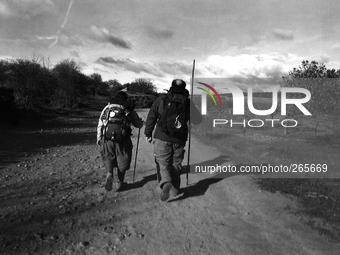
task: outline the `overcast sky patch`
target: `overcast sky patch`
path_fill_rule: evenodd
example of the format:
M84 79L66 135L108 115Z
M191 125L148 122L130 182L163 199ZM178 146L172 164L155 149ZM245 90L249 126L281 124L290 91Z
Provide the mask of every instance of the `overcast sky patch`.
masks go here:
M278 29L275 29L273 32L273 34L276 39L288 41L294 40L294 36L292 32L290 31L286 31Z
M1 14L5 17L14 17L18 19L30 19L34 17L38 16L42 14L49 14L53 13L56 14L58 8L56 8L55 4L50 0L2 0L0 3L0 14Z
M147 34L151 37L161 39L169 39L173 37L174 33L174 32L168 29L155 27L148 27L146 28Z

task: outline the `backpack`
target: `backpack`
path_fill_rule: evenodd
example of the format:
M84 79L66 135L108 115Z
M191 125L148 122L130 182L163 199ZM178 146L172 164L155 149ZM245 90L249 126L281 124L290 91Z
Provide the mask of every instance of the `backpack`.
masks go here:
M105 110L102 119L104 123L104 135L105 139L110 140L114 142L120 142L122 141L127 137L131 135L132 128L131 130L129 119L128 120L126 109L123 103L111 103L113 104L109 104L108 109Z
M167 95L161 101L159 112L160 116L158 124L162 132L163 132L171 137L174 137L180 139L185 139L186 135L187 129L186 123L188 119L187 106L189 94L188 90L182 88L176 87L172 87Z

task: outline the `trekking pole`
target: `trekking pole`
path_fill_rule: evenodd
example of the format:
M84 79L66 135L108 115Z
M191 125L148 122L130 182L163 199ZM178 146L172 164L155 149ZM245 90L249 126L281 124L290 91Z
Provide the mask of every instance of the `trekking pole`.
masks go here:
M188 158L187 163L186 180L186 185L188 185L188 176L190 169L190 157L191 139L191 123L190 116L189 121L189 133L188 150ZM191 87L191 104L193 101L193 92L194 74L195 64L195 60L193 60L193 68L192 72Z
M135 176L136 165L137 159L138 150L140 135L140 129L142 128L139 128L137 142L136 150L135 161L134 167L133 178L133 182L134 184Z

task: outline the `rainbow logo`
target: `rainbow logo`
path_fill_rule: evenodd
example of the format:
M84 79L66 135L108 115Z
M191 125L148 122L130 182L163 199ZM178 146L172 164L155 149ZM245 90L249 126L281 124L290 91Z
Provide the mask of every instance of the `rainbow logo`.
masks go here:
M222 107L222 102L220 97L219 95L213 87L207 84L200 82L195 82L205 86L214 92L218 99L219 99L221 105ZM206 92L206 93L210 95L214 102L217 107L216 99L215 101L215 99L211 93L207 90L200 87L197 87L197 88L202 90Z

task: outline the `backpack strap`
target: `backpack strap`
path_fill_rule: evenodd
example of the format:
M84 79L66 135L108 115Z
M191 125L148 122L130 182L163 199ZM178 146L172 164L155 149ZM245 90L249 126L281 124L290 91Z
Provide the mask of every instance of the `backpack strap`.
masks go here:
M166 96L164 96L161 100L158 110L159 117L158 120L157 125L160 125L161 131L172 137L183 137L183 133L185 129L184 124L187 120L186 113L187 115L186 106L187 108L188 90L182 89L178 91L171 90Z
M167 102L168 95L164 96L163 98L161 98L157 113L158 113L158 116L162 116L163 113L166 106L166 102Z

